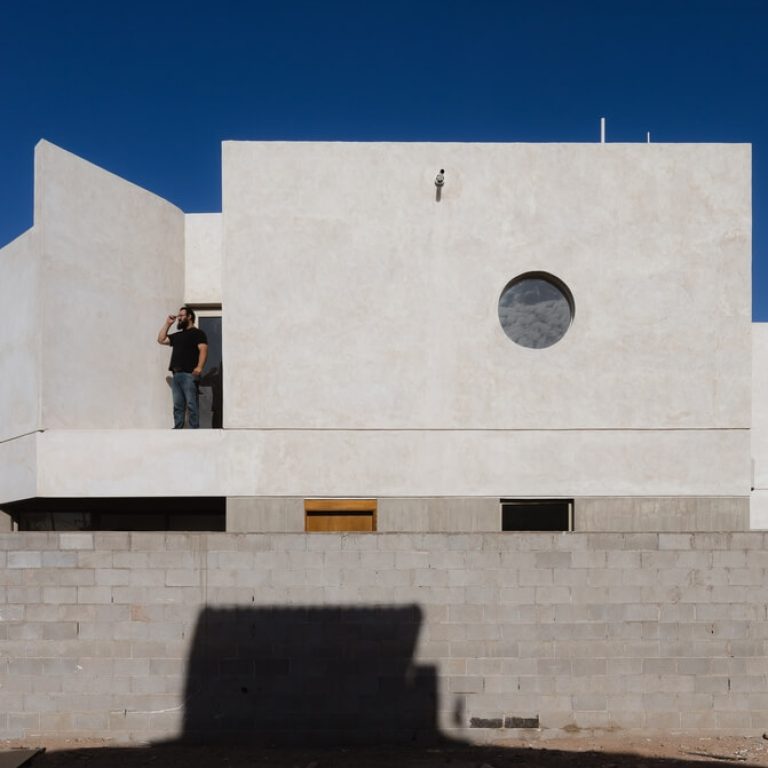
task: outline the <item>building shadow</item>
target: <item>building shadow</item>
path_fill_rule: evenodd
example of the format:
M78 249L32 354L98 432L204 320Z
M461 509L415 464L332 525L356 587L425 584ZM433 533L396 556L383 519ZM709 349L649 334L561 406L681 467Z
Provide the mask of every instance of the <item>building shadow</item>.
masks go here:
M416 663L414 659L423 613L417 605L399 607L322 607L206 608L199 617L192 642L186 681L182 742L260 743L270 745L351 745L409 743L432 744L448 742L438 728L437 672L433 666Z
M182 731L176 739L140 746L87 746L53 749L33 759L35 768L72 768L86 764L107 768L132 768L152 764L175 768L210 765L244 768L253 766L339 768L410 766L417 768L474 768L485 765L501 768L710 768L733 760L745 765L765 765L768 754L761 739L743 740L744 748L712 739L690 739L688 745L679 745L675 757L658 752L670 738L644 739L641 753L632 753L639 740L601 739L595 736L571 739L567 749L533 731L527 741L518 730L516 743L480 746L447 737L439 728L439 711L454 710L453 725L460 726L464 713L454 709L455 701L440 707L437 668L414 661L423 615L418 605L391 607L323 607L205 608L197 620L188 663Z

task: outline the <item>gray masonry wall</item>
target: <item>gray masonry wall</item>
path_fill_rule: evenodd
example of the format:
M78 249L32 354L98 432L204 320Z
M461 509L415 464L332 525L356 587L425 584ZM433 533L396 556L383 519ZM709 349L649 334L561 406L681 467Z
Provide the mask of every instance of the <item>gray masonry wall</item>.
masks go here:
M0 738L104 736L123 741L178 737L183 732L204 736L225 730L361 736L372 733L447 735L481 741L520 732L512 726L539 724L543 736L566 730L587 735L601 729L756 734L768 729L767 535L760 532L725 533L365 534L11 533L0 535Z
M626 532L735 531L749 530L750 502L748 497L629 496L625 497L575 497L574 502L574 530L581 532L613 531ZM440 497L398 498L377 498L377 531L382 532L430 532L434 533L497 532L501 530L501 506L499 497ZM226 530L239 533L252 532L303 532L305 528L304 497L256 497L227 497L226 508Z

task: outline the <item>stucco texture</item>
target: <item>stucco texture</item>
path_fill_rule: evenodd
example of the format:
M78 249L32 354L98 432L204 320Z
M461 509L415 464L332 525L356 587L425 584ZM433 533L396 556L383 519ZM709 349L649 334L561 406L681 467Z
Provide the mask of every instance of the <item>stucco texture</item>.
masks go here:
M592 145L344 144L226 142L223 157L225 335L227 365L225 426L239 428L459 429L748 429L750 417L750 149L742 145ZM550 272L565 282L575 298L575 319L563 340L544 351L519 347L506 337L498 321L498 297L509 279L531 270ZM443 167L446 181L438 203L433 177Z
M35 228L42 240L43 279L41 304L42 324L42 428L157 428L171 425L169 390L162 373L167 364L168 350L157 345L155 336L165 317L182 303L184 279L184 215L170 203L47 142L39 143L35 157Z
M0 379L0 442L29 433L39 428L40 408L40 373L39 369L40 341L40 264L39 241L34 231L30 230L0 250L0 360L3 364Z

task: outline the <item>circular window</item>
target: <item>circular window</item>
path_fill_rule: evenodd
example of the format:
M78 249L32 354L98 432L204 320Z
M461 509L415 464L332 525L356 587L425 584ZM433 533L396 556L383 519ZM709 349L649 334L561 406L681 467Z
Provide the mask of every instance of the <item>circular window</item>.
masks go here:
M498 304L499 320L504 331L511 340L524 347L536 349L546 348L556 343L564 336L571 324L574 313L574 305L572 295L564 283L551 275L539 272L531 272L520 275L509 282L502 292Z

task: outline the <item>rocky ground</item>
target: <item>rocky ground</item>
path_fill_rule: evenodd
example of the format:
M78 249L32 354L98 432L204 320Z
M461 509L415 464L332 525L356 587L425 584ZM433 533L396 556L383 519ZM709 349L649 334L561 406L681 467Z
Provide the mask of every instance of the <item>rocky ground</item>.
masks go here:
M768 766L768 741L764 738L720 737L620 737L615 735L607 738L579 738L529 741L509 741L489 747L399 748L272 749L245 747L169 745L119 746L105 742L72 740L37 743L33 741L0 743L0 751L22 747L46 747L46 752L32 759L30 768L137 768L141 766L161 766L169 768L193 768L197 766L235 768L253 768L257 766L284 768L379 768L394 766L398 768L640 768L700 768L707 765L735 763L746 766Z

